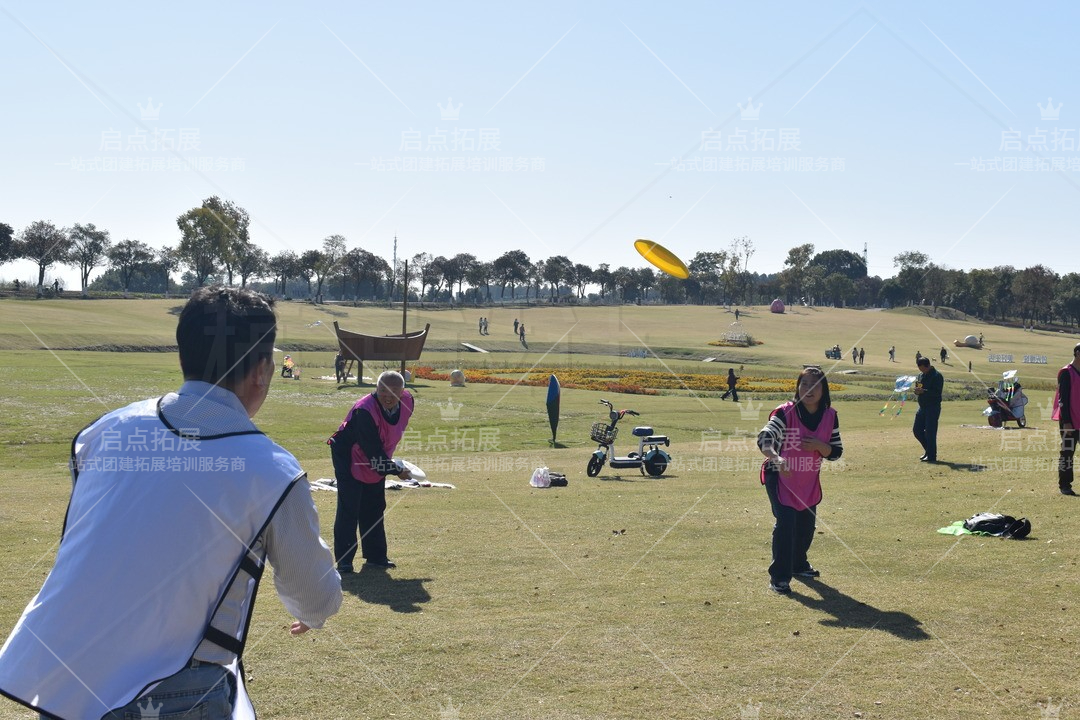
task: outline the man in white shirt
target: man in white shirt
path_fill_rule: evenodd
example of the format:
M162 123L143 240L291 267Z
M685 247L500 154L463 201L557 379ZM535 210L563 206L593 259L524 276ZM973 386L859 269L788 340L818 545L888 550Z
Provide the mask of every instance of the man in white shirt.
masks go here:
M292 455L263 435L251 421L265 400L274 371L273 350L276 322L270 298L249 290L215 287L197 289L180 315L176 336L185 381L177 393L136 403L107 414L80 432L72 443L73 490L54 567L0 651L0 693L49 717L71 718L171 716L191 711L192 717L253 718L240 664L257 585L267 560L274 566L274 585L284 606L296 619L290 630L294 636L321 625L341 607L341 587L329 549L319 536L318 518L304 472Z

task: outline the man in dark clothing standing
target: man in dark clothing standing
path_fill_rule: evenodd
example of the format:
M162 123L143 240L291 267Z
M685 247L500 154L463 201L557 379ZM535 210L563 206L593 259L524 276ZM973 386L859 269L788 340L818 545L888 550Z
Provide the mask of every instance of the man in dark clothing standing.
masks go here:
M1054 400L1053 417L1059 420L1061 440L1058 469L1059 481L1059 489L1062 494L1071 496L1077 494L1072 487L1074 477L1073 468L1074 455L1077 441L1080 437L1080 343L1074 347L1072 362L1061 369L1057 376L1057 393Z
M915 416L913 427L913 433L924 449L924 454L919 460L932 463L937 462L937 443L936 439L941 408L944 378L932 365L929 357L921 357L917 364L920 371L917 377L913 391L917 396L919 408Z

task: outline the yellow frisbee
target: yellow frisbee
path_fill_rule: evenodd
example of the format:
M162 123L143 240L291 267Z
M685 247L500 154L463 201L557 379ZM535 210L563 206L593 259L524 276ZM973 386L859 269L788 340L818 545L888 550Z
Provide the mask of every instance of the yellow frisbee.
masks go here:
M658 243L645 239L637 239L634 244L635 249L648 261L663 272L680 279L685 279L689 277L689 271L686 265L674 254Z

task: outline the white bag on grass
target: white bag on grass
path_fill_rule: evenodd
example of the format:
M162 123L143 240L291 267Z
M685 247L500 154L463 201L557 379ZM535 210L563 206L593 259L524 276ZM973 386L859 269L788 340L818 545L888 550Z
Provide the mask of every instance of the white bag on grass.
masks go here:
M546 467L535 468L530 481L530 485L534 487L543 488L550 487L550 480L549 469Z

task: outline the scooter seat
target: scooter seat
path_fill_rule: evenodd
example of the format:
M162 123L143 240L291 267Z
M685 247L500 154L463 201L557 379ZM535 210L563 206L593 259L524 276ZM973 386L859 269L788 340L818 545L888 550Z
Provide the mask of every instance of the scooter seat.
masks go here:
M634 436L639 437L648 436L653 434L653 428L645 426L634 427L632 433Z

